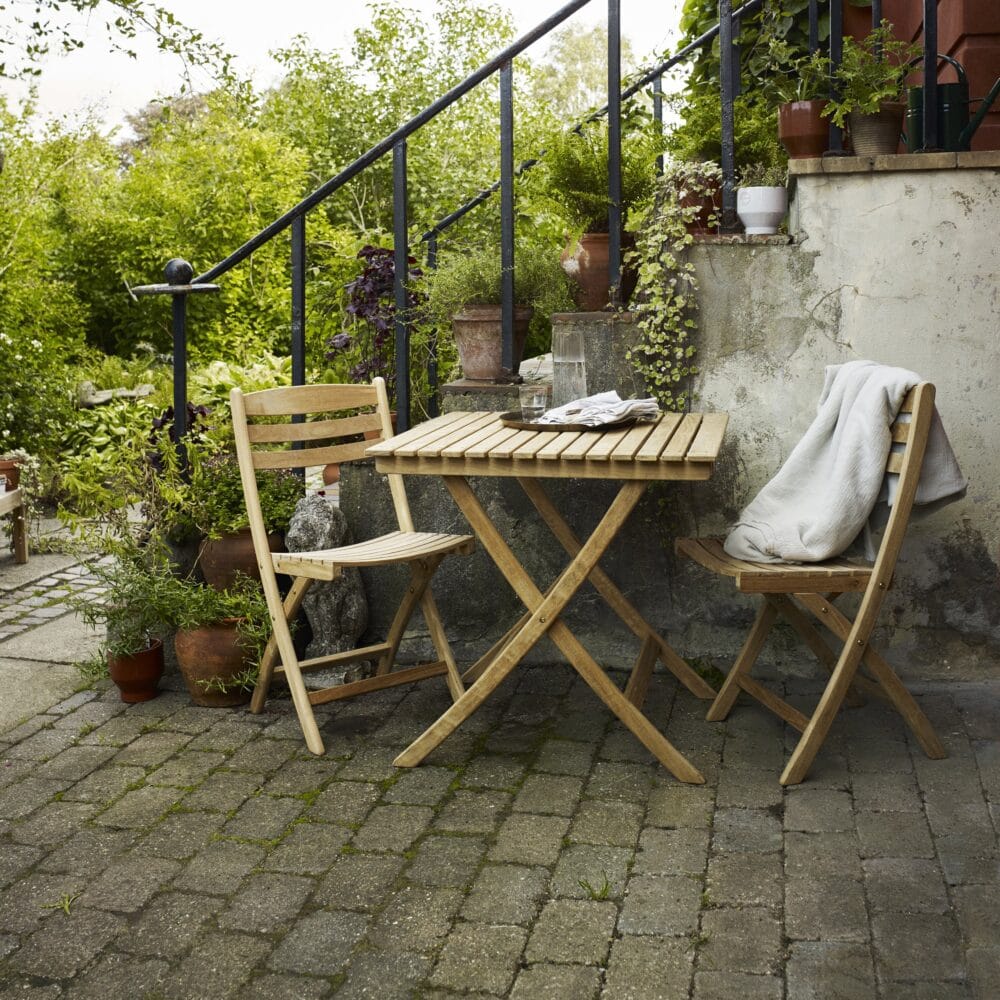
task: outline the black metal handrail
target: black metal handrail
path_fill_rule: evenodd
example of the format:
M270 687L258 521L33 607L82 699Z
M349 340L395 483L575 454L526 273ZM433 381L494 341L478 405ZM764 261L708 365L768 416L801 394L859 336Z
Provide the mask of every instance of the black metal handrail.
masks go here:
M395 266L397 401L399 427L404 430L409 424L409 331L404 283L407 269L408 242L406 139L496 72L500 77L500 178L436 223L421 238L428 246L428 264L433 267L438 254L438 236L498 191L501 197L501 257L503 334L502 365L513 373L514 178L537 164L544 153L513 166L513 59L592 1L572 0L374 146L213 267L192 279L193 268L177 258L167 264L166 284L136 287L135 294L170 294L173 298L174 384L175 433L179 442L186 431L186 300L189 293L219 290L213 282L283 231L291 228L291 344L293 384L305 381L306 251L306 214L392 150L393 154L393 223ZM576 126L608 116L609 284L614 302L620 274L621 181L621 104L652 83L655 119L662 122L662 75L718 37L720 41L720 94L723 188L722 231L735 230L734 100L740 88L740 54L737 41L740 19L759 10L766 0L749 0L734 10L731 0L718 0L719 22L673 55L642 73L622 91L620 75L620 0L608 0L608 103ZM924 0L924 152L935 149L938 135L936 90L937 0ZM841 0L828 0L830 19L830 96L836 98L835 73L842 56L843 29ZM819 0L808 0L810 52L818 48ZM843 152L842 131L830 124L830 152ZM872 0L872 27L881 23L882 0ZM431 360L432 384L436 384L436 359Z

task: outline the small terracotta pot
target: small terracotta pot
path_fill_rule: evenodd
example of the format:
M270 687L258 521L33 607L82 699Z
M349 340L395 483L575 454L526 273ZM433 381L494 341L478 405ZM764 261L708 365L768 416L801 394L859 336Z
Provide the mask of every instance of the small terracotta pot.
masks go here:
M226 535L218 539L205 539L199 557L199 565L206 583L217 590L225 590L234 583L238 572L258 581L260 577L250 529L246 528L234 534ZM268 534L269 551L276 552L284 551L283 536L279 533Z
M175 648L178 665L193 702L203 707L234 707L248 702L252 692L243 688L221 691L214 687L215 682L228 683L252 663L237 631L239 619L226 619L221 622L195 629L176 631Z
M15 460L4 459L0 461L0 475L6 476L6 491L11 491L17 488L19 484L20 468L18 464Z
M609 264L609 233L585 233L578 239L571 239L563 251L560 258L563 269L574 283L574 302L580 311L601 311L609 307L610 293L608 268ZM637 273L623 267L621 277L621 302L627 302L637 282ZM622 234L621 249L626 249L635 242L629 234Z
M496 305L484 305L470 304L452 318L452 326L464 378L481 381L496 381L503 373L501 361L502 345L501 307ZM513 371L517 372L523 352L528 332L528 325L533 314L533 308L529 306L515 306L514 318Z
M158 684L164 669L164 656L162 640L155 640L147 649L130 654L118 656L108 655L107 659L110 676L120 691L121 700L126 703L136 703L150 700L158 696Z
M339 463L331 463L324 466L322 474L323 483L328 486L339 482L340 476L340 467Z
M792 101L779 106L778 135L791 159L822 157L829 147L829 121L821 117L821 112L829 102L825 100Z
M680 203L681 207L686 208L696 204L699 208L698 213L692 221L687 224L687 231L693 235L714 235L718 233L722 207L722 179L715 181L706 182L709 189L707 193L703 195L688 194L681 198ZM714 224L710 223L713 215L715 219Z

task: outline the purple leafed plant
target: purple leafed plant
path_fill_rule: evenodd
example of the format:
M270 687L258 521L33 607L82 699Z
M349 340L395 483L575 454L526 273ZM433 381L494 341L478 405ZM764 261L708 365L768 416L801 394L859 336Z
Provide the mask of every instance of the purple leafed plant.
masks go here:
M348 373L353 382L367 383L377 376L385 378L390 399L395 399L395 328L396 309L394 288L395 268L393 249L366 245L356 256L365 262L361 274L345 286L349 328L327 339L327 359L332 360L345 351L356 351L357 360ZM424 296L412 290L411 283L424 273L414 266L416 258L407 257L406 308L410 311L423 301Z

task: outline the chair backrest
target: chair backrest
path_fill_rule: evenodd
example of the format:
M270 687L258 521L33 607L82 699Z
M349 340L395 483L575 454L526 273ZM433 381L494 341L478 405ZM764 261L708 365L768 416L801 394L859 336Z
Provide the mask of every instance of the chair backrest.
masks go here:
M918 485L934 408L935 388L931 382L921 382L908 392L891 427L891 439L894 444L904 444L902 452L890 450L887 462L887 473L899 476L893 503L872 572L870 586L884 590L888 588L909 519ZM901 414L910 414L910 421L900 419Z
M266 532L261 514L255 472L264 469L294 469L346 462L363 458L366 448L393 434L387 393L383 378L376 378L371 385L327 384L285 387L246 393L234 388L230 396L236 450L252 533L259 562L267 549ZM389 485L400 531L413 531L413 525L401 475L388 475Z

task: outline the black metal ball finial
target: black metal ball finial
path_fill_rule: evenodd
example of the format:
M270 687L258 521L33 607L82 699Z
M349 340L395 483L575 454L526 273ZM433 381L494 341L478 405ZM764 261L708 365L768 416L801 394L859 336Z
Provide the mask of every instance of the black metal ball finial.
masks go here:
M173 258L165 265L164 275L168 284L173 285L189 285L194 274L192 265L182 258Z

